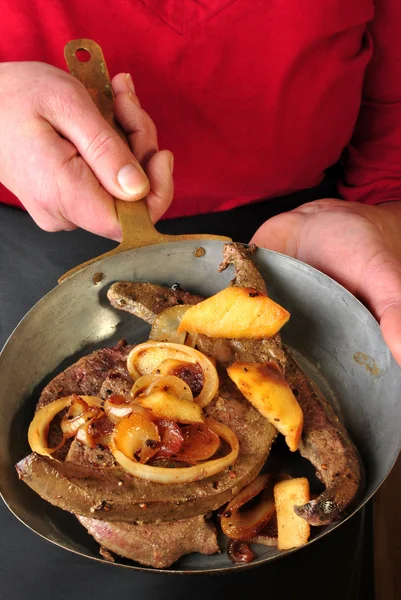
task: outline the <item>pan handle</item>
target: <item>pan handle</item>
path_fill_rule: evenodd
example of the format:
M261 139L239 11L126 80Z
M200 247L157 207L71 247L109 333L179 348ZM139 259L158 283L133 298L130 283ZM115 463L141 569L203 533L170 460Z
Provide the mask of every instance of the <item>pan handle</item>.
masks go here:
M84 85L104 118L118 133L124 141L128 143L124 132L115 120L113 108L114 98L112 87L107 67L101 47L94 41L87 39L77 39L67 43L64 50L65 59L70 73ZM68 272L59 279L59 283L96 261L123 251L155 244L175 241L204 239L226 241L231 241L230 238L208 234L166 235L159 233L152 224L147 207L145 199L132 202L127 202L114 198L118 216L122 229L122 242L114 249L107 253L90 260L76 267Z

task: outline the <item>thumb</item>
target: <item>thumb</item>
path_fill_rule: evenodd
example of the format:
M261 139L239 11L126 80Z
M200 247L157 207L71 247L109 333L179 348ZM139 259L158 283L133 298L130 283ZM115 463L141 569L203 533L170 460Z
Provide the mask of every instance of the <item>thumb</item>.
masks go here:
M145 197L149 191L149 182L146 175L138 161L128 147L113 128L106 121L102 116L83 85L74 80L75 84L71 85L69 80L68 95L63 89L57 90L53 101L44 103L42 110L42 114L58 133L74 144L80 155L91 169L102 186L113 196L123 200L135 200Z
M388 248L382 247L379 252L375 245L373 254L361 262L354 261L356 269L344 284L366 304L380 323L383 337L397 362L401 365L401 263ZM330 257L313 236L313 231L307 225L308 212L294 211L275 216L264 223L257 231L251 241L258 246L266 248L297 258L326 271L328 275L341 282L345 278L341 263L330 264ZM322 255L325 260L326 269L322 269Z
M290 212L280 214L271 218L261 225L252 238L250 243L297 258L300 235L300 233L306 219L306 215L298 212Z
M376 254L369 263L363 274L363 300L370 308L374 315L379 321L384 339L398 363L401 365L401 264L388 249Z
M401 293L400 295L400 300L386 309L380 321L381 328L384 340L389 347L396 361L401 365Z

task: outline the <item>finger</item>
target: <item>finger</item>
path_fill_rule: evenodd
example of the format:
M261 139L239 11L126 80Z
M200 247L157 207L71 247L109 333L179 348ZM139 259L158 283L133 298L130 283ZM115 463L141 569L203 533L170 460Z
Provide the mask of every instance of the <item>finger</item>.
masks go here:
M366 304L380 323L383 337L397 361L401 366L401 264L394 256L392 252L383 246L375 253L366 266L362 266L361 261L355 257L351 274L344 273L344 265L339 262L329 269L330 261L326 251L305 254L305 242L309 233L307 225L308 214L316 211L316 206L305 206L295 211L279 215L270 219L258 229L251 241L259 246L267 248L301 259L324 271L347 287L362 301ZM322 268L322 258L327 268ZM326 210L326 205L322 204L322 209Z
M116 240L121 239L121 230L117 216L113 198L101 185L89 167L70 142L61 138L46 122L36 124L41 133L35 136L35 152L31 153L30 159L22 162L26 165L19 185L14 191L38 225L47 231L69 230L78 226L93 233Z
M114 78L112 83L115 96L115 105L114 103L115 116L127 134L131 150L135 155L140 163L145 166L153 154L158 150L157 133L155 125L150 117L141 107L134 90L131 77L127 78L126 74L119 74Z
M401 364L401 264L388 249L383 249L374 256L365 269L360 284L360 298L368 305L375 317L379 320L384 339L392 352L396 360Z
M294 257L298 257L298 252L299 242L303 226L305 222L306 215L296 212L283 213L271 218L263 224L256 232L250 242L259 246Z
M140 164L128 147L113 128L103 118L87 92L79 82L71 78L60 81L52 94L46 95L46 101L41 98L37 101L42 115L52 126L55 130L74 145L83 159L90 167L103 187L112 195L124 200L135 200L146 196L149 190L149 182Z
M151 190L147 197L147 202L150 215L153 223L155 223L161 217L171 204L174 194L173 171L173 156L170 151L164 150L158 152L152 156L147 166L147 171L150 182Z
M113 91L116 96L121 93L131 93L135 102L140 106L140 101L137 95L135 85L132 76L128 73L118 73L112 80L112 85Z
M385 310L380 321L381 330L385 341L397 362L401 367L401 300L391 305Z

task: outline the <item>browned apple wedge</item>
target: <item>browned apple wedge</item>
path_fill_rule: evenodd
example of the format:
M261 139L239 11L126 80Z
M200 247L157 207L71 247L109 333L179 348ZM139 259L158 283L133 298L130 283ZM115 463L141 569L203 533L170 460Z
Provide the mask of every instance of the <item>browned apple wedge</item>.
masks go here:
M309 484L307 478L295 478L276 483L274 487L274 499L276 508L278 536L278 549L282 550L286 550L299 547L307 543L310 533L310 524L294 512L294 506L307 503L310 499Z
M303 413L279 366L272 362L258 363L235 362L227 370L228 374L248 401L285 436L286 442L291 451L297 450L301 436L303 424Z
M268 338L275 335L288 320L290 316L289 312L265 295L252 288L245 288L233 286L227 288L198 304L189 308L185 313L178 328L178 332L186 331L192 333L203 334L212 338L261 339Z
M204 417L202 414L202 410L198 404L189 400L177 398L166 392L162 391L156 391L146 396L136 398L143 407L151 411L152 415L161 419L166 419L186 424L198 423L200 424L204 422Z

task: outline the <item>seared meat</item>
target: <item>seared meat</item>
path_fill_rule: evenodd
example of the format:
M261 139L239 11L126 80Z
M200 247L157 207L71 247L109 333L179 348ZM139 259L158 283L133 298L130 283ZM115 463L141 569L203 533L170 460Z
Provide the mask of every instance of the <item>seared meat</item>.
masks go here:
M256 252L257 248L253 243L248 248L238 243L225 244L223 251L223 260L219 267L219 272L225 270L229 265L233 265L235 269L235 277L230 284L240 287L254 288L256 291L267 295L266 283L253 262L250 257Z
M234 361L257 362L265 362L271 360L280 364L285 371L286 377L297 395L298 402L303 410L305 420L299 452L316 467L318 476L326 486L326 490L316 499L304 506L297 508L297 513L313 525L324 525L335 521L341 512L353 503L364 485L364 472L359 454L333 409L309 378L304 374L287 349L282 346L280 335L278 334L272 338L263 341L211 339L200 335L197 339L197 348L207 354L213 355L222 365L227 365ZM234 266L236 274L233 284L253 288L262 293L266 293L266 286L250 257L255 250L252 246L247 249L239 244L231 243L224 246L224 259L220 269L225 269L230 263ZM155 302L154 294L161 292L153 287L152 292L153 297L152 301L142 298L150 312L151 307L157 306L160 311L166 308L161 301ZM139 315L136 307L135 314ZM139 285L134 283L130 286Z
M147 565L163 568L168 566L182 555L194 551L210 554L218 551L215 532L209 523L205 523L203 515L227 502L243 487L257 475L264 463L276 434L276 430L247 403L228 377L223 377L220 396L206 408L206 413L226 424L236 433L240 443L240 456L233 470L227 470L202 481L178 485L157 484L132 477L117 465L108 449L99 447L92 449L74 440L63 463L33 453L17 464L18 476L43 498L53 504L76 515L102 547ZM117 347L98 351L80 360L55 378L43 391L39 402L40 406L74 392L89 395L100 395L105 398L112 393L127 393L133 384L126 370L126 357L131 348L120 343ZM137 527L132 521L147 522ZM170 521L164 525L161 520Z
M37 410L59 398L73 394L92 395L98 395L100 389L107 378L112 374L119 373L123 376L127 377L126 359L133 346L128 346L124 340L114 347L102 349L82 358L76 363L58 375L46 386L42 392L36 408Z
M247 287L252 288L261 293L266 295L268 294L266 283L253 262L251 257L258 248L253 244L247 248L239 243L231 243L225 244L223 252L223 261L218 268L220 272L232 265L235 270L235 276L230 285L241 287ZM233 357L232 361L261 362L272 361L278 363L284 370L286 362L286 358L282 348L281 337L278 332L276 335L270 338L262 340L226 340L232 351ZM200 336L199 345L200 350L206 352L207 342L204 338L206 336Z
M364 472L359 454L349 437L343 425L331 406L324 398L313 382L307 378L291 355L287 353L286 379L295 394L304 414L304 422L302 438L299 448L301 455L310 461L317 469L317 476L326 485L326 490L316 499L304 505L294 508L296 513L307 520L312 525L323 525L328 524L338 519L342 511L346 508L356 499L364 484Z
M222 365L227 366L236 361L255 362L265 362L272 361L278 364L284 369L286 362L286 356L282 346L279 334L277 334L270 339L259 340L213 339L203 335L198 335L196 339L196 348L205 354L214 356Z
M147 481L129 476L120 466L114 466L114 461L108 449L88 448L75 440L72 444L65 462L58 462L33 453L18 463L17 468L20 477L43 498L53 504L78 515L93 517L95 512L96 518L114 521L136 521L172 520L204 514L219 507L226 502L257 475L265 462L277 431L245 399L226 374L222 379L220 397L206 407L205 413L230 427L237 436L240 444L240 454L233 470L226 470L204 480L183 484L162 484ZM84 387L87 395L96 395L103 386L97 361L98 355L100 364L104 365L104 350L100 350L79 361L57 377L57 386L52 381L41 395L47 400L50 391L58 390L53 400L71 393L73 382L81 381L80 372L88 373L89 366L98 375L92 379L95 388ZM109 349L109 356L114 356L122 371L121 354L126 348ZM105 379L114 371L109 361L103 373ZM145 501L147 510L142 507Z
M280 335L277 334L271 338L263 340L212 339L202 335L198 335L196 345L201 352L214 357L221 364L226 366L237 360L252 362L274 361L284 368L286 360L285 354L282 348ZM152 324L157 314L174 304L173 300L174 294L178 294L175 304L179 304L178 300L183 297L184 292L174 290L157 285L131 282L123 282L120 289L116 283L108 290L108 297L112 299L112 305L118 308L117 295L117 290L124 291L129 294L129 298L136 298L135 302L126 301L122 309ZM202 297L185 294L185 304L195 304L201 301ZM250 278L251 283L257 284L257 278Z
M354 502L364 484L364 472L359 454L335 412L311 380L303 372L286 348L283 348L286 359L285 375L296 396L304 414L304 425L299 451L306 458L316 467L318 477L326 485L326 490L316 499L303 506L296 507L295 511L312 525L319 526L328 524L338 519L342 511ZM256 250L252 246L247 250L237 244L226 244L224 252L224 261L220 268L225 268L229 264L233 264L236 271L235 285L254 287L257 291L265 292L266 288L258 276L258 271L248 256ZM249 355L241 359L249 362ZM277 338L277 342L281 345L281 339Z
M98 394L102 398L107 399L111 395L125 395L129 396L133 385L133 380L129 375L127 371L123 372L115 371L111 371L106 378L103 383Z
M207 555L213 554L219 551L216 533L214 526L202 516L196 516L189 519L151 524L140 524L121 522L108 522L86 517L77 517L81 523L100 545L123 557L131 559L145 565L157 568L167 568L182 556L189 553L196 552Z
M107 296L112 306L118 309L126 311L137 316L150 324L152 323L155 316L167 308L179 304L195 304L204 299L200 296L192 295L178 288L174 289L147 283L138 283L133 286L131 282L117 282L112 285L107 292Z
M234 431L240 441L240 455L235 467L201 481L170 485L153 483L129 476L114 460L109 450L99 447L91 449L74 440L63 463L33 453L17 464L19 477L50 503L76 514L80 521L101 545L101 554L109 556L108 550L150 566L165 568L184 554L195 551L210 554L218 551L215 531L202 515L225 504L259 473L269 453L276 431L245 399L223 370L221 377L220 396L206 407L205 414L224 423ZM294 510L313 525L332 523L355 498L363 483L363 470L358 453L331 407L282 345L280 335L271 338L263 341L213 339L197 335L196 348L216 358L220 369L234 361L263 362L273 361L280 364L303 410L305 421L300 451L315 466L327 489L316 499ZM123 342L117 346L95 352L77 362L59 375L44 389L38 404L39 408L61 397L72 394L97 395L106 398L111 394L127 394L133 385L126 368L126 358L131 348ZM203 299L178 289L170 289L151 284L122 282L113 285L107 294L112 305L152 323L156 315L168 307L180 304L195 304ZM227 244L221 270L233 263L236 273L233 285L251 287L266 294L265 283L250 258L255 248L246 249L239 244Z

